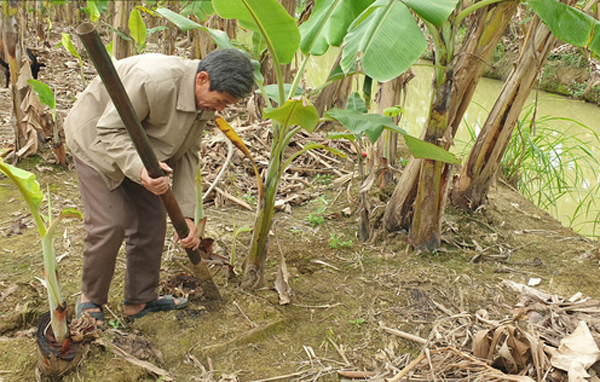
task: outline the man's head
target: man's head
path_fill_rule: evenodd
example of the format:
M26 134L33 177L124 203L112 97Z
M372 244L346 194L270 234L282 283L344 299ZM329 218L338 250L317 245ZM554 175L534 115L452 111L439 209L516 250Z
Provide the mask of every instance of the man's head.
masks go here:
M249 57L240 51L235 49L223 49L213 51L206 56L200 63L197 70L195 88L197 109L212 111L216 110L221 111L230 104L237 102L251 93L254 84L253 77L253 68Z

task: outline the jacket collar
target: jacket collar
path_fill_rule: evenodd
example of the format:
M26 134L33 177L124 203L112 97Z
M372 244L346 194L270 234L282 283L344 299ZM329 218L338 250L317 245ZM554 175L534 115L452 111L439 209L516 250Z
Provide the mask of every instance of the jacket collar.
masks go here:
M181 85L179 89L177 105L177 110L187 112L196 113L195 90L195 81L196 73L199 62L199 60L192 60L187 64L181 81Z

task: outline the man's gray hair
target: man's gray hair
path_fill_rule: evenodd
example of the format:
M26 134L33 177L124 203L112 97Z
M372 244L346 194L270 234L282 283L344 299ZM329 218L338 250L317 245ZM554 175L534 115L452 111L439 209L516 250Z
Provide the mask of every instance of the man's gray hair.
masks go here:
M209 74L210 80L210 91L226 92L239 99L243 99L251 93L254 85L253 66L248 55L237 49L219 49L211 52L199 63L197 72L205 71Z

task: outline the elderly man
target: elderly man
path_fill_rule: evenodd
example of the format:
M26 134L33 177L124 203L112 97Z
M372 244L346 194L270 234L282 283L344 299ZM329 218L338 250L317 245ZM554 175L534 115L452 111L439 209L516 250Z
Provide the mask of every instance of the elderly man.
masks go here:
M87 233L83 258L82 294L77 304L77 318L86 312L95 320L96 325L102 327L105 323L102 307L106 303L119 249L124 239L127 251L123 313L130 318L139 318L150 312L180 309L187 305L187 299L170 296L157 296L156 291L166 230L166 212L158 196L166 192L170 181L169 177L151 178L144 167L120 117L98 76L83 92L67 117L64 128L68 145L74 157L85 214L84 227ZM199 148L206 121L212 118L215 111L220 111L250 94L253 86L253 68L248 56L235 49L214 50L201 61L157 54L149 54L130 57L117 62L115 66L161 166L172 178L173 191L185 217L191 233L180 242L184 248L196 249L200 244L193 219L196 200L194 182L199 162Z

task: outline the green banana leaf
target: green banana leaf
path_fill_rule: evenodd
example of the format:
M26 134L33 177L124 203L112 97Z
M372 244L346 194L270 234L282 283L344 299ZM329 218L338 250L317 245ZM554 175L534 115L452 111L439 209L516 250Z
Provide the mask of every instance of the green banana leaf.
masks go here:
M322 55L328 50L329 46L340 46L349 26L374 0L324 0L317 1L309 19L300 26L300 32L302 37L300 48L303 53L318 56Z
M183 31L186 32L193 29L200 29L210 34L219 48L234 48L226 32L205 27L197 23L166 8L160 7L155 11L160 15L177 26Z
M301 97L300 99L294 100L289 100L283 105L275 109L271 108L264 108L264 118L270 118L278 121L284 125L287 126L295 125L300 126L310 133L314 131L319 121L319 116L315 107L305 98Z
M402 0L402 2L412 9L419 17L439 27L450 15L457 5L458 0L437 0L433 1L429 0Z
M268 48L265 41L262 37L260 33L253 32L252 35L252 57L257 60L259 60L263 52Z
M358 92L353 92L350 96L347 101L346 108L346 110L353 110L358 111L362 113L368 113L368 109L367 109L365 101Z
M277 102L279 99L279 95L278 86L274 84L264 86L265 95L269 98ZM298 87L296 87L294 96L302 96L303 94L303 89ZM289 94L292 85L290 84L284 84L284 92L285 94ZM256 92L260 93L260 91Z
M338 140L341 139L346 139L350 141L351 142L353 142L357 140L357 138L354 134L348 133L332 133L327 136L327 139L334 139Z
M73 43L72 42L70 35L66 33L63 33L61 42L64 48L68 51L75 57L81 60L81 57L77 51Z
M117 28L105 22L101 21L102 24L118 35L118 36L124 40L129 42L133 41L130 37L126 35ZM112 53L112 48L113 40L111 40L109 44L107 46L107 51L111 52L111 57L113 56Z
M39 213L41 204L43 199L43 194L37 181L34 174L11 165L5 162L0 157L0 171L9 177L14 184L16 185L29 207L37 223L41 222ZM41 236L45 235L45 230L39 227Z
M107 11L108 5L108 4L110 0L97 0L95 1L97 9L100 15Z
M383 110L383 114L387 116L394 117L398 116L399 114L403 114L404 112L404 108L400 105L394 105L394 106L386 108Z
M87 0L87 5L84 9L85 11L89 16L89 18L90 22L94 23L98 21L100 17L100 12L97 5L96 1L89 0L88 2Z
M56 109L55 98L53 92L48 85L38 80L34 79L30 79L26 82L31 85L33 89L38 95L42 104L47 106L52 109Z
M287 64L291 62L300 44L300 33L294 18L290 16L280 3L276 0L213 0L213 7L219 16L226 19L237 19L241 26L245 27L255 32L259 32L265 40L274 61L274 65Z
M529 3L531 7L547 26L555 36L567 43L580 47L587 47L597 55L600 55L600 23L596 20L580 11L567 5L554 0L530 0Z
M350 132L356 136L365 134L374 145L377 140L385 128L403 135L410 151L416 158L422 158L440 161L452 164L458 163L458 159L451 153L433 144L411 136L404 130L395 125L390 117L377 114L369 114L361 112L357 110L344 110L335 108L326 113L326 117L331 118L339 122L347 128Z
M166 8L159 7L156 11L157 13L180 28L184 32L194 29L200 29L210 34L219 48L224 49L236 49L226 32L219 30L208 28L189 19ZM257 82L262 83L264 78L260 72L260 63L253 59L252 62L254 69L254 77Z
M398 0L377 0L357 18L344 40L343 56L341 63L342 69L347 73L355 68L356 60L360 62L364 73L376 80L382 82L388 81L396 77L405 71L420 57L427 47L427 42L408 7Z
M456 156L440 147L407 134L403 134L409 150L414 157L439 161L451 164L456 164L461 161Z
M326 117L332 118L344 125L352 134L359 136L365 134L373 144L377 141L383 131L384 127L387 127L391 129L400 129L393 123L392 118L378 114L369 114L356 110L347 109L346 110L335 108L326 113ZM402 134L407 134L403 129Z
M65 218L75 218L79 220L83 220L83 214L77 210L73 208L64 208L60 213L58 217L49 225L47 229L46 236L53 236L57 226L60 221Z
M182 9L181 14L185 16L189 14L194 14L198 18L200 22L206 21L210 15L214 14L214 9L210 1L191 1Z
M133 39L137 44L139 51L143 51L145 46L147 34L147 29L143 19L142 18L140 13L137 9L133 9L130 14L128 22L128 26Z

